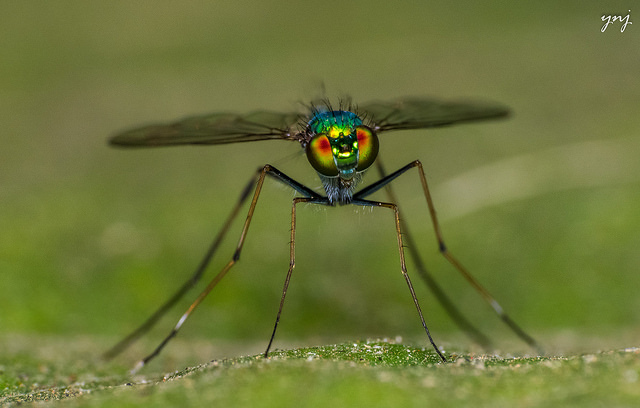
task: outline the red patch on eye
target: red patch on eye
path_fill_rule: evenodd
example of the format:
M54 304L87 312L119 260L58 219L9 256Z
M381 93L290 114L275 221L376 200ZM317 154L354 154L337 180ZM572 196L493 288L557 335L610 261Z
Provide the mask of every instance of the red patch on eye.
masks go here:
M331 146L329 141L327 137L320 137L315 140L313 144L313 148L321 155L330 155L332 154L331 150Z
M364 129L357 129L357 137L360 148L366 148L368 144L371 140L371 133Z

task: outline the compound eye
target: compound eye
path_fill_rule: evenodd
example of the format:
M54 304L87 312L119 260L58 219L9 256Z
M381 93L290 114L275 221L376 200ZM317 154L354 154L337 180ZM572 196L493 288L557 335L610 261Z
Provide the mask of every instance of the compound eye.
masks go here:
M358 142L359 156L357 168L357 171L363 171L372 165L376 158L379 150L379 142L376 133L370 128L366 126L356 126L356 131Z
M334 159L331 145L328 138L325 134L316 134L309 142L306 147L306 153L309 162L317 172L325 176L332 177L338 176L338 171Z

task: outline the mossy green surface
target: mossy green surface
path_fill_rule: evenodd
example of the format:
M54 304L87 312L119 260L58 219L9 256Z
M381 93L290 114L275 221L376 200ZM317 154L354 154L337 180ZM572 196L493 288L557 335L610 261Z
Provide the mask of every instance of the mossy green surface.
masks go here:
M59 356L37 361L17 355L3 367L1 376L4 390L0 402L5 406L15 406L26 402L59 400L64 406L130 406L151 404L155 406L195 406L215 404L252 407L325 406L347 407L362 404L374 406L423 406L428 403L443 406L512 406L531 407L554 406L632 406L639 402L640 350L636 348L559 357L506 357L498 355L447 353L450 362L443 364L432 351L383 340L370 340L332 345L294 349L274 352L266 359L261 355L218 360L164 374L140 373L130 377L114 364L104 365L77 361L68 348L59 349Z

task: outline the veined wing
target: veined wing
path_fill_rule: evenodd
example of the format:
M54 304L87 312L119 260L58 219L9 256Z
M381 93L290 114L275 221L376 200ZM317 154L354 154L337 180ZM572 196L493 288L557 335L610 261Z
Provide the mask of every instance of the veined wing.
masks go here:
M265 111L258 111L247 114L219 113L189 117L174 123L150 125L129 130L112 137L109 141L112 145L131 147L162 146L194 144L221 144L275 139L296 140L296 127L301 115L294 113L280 113Z
M492 119L506 117L509 113L509 109L501 105L484 102L446 101L421 98L404 98L393 101L385 102L373 102L358 106L359 111L365 113L369 120L374 123L376 131L384 131L404 129L415 129L444 126L462 122Z

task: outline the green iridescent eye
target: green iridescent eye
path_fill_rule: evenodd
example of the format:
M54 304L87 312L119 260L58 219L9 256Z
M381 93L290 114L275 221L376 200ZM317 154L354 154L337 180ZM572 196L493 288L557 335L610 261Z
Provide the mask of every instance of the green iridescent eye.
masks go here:
M356 131L358 142L359 155L357 171L363 171L372 165L376 158L379 150L379 142L377 136L373 130L365 126L357 126Z
M333 177L338 176L338 170L335 163L332 151L332 148L328 138L325 134L318 134L313 137L306 146L306 153L309 162L316 171L321 174L326 176Z

